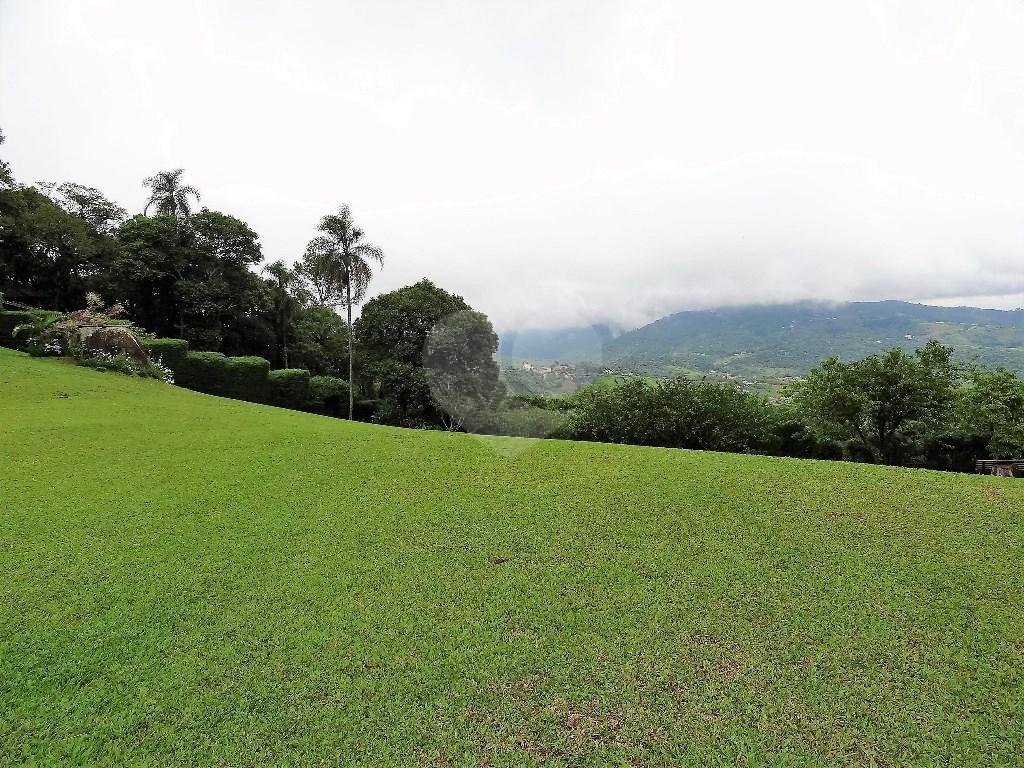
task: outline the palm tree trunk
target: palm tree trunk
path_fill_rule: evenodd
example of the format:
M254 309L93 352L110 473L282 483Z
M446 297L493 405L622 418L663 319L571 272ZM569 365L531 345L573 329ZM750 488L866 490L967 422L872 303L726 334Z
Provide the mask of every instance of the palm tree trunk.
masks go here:
M286 369L289 367L288 362L287 330L287 317L285 304L282 300L281 318L283 362Z
M349 402L348 419L353 420L354 401L353 388L353 344L352 321L351 289L350 285L346 285L346 300L348 335L348 362Z

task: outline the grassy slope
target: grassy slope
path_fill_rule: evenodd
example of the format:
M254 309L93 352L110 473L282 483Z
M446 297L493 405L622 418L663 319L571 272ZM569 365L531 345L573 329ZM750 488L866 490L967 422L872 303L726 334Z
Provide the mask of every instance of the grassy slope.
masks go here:
M1024 753L1024 482L860 466L584 444L504 442L502 453L475 437L377 428L226 400L0 351L0 762L212 764L690 764L947 763L1011 763Z

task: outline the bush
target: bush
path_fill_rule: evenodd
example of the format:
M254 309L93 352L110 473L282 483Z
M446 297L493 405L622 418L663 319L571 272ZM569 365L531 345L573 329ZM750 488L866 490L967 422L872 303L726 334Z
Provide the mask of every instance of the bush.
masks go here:
M639 378L630 378L610 386L590 387L577 393L571 398L572 408L556 435L565 438L629 444L737 452L762 452L769 442L769 406L759 397L741 392L727 385L714 383L695 383L680 379L649 382Z
M142 346L153 360L158 361L177 375L188 352L188 342L182 339L164 338L139 339Z
M512 436L540 438L547 437L557 432L565 419L563 414L554 410L533 406L504 408L499 414L498 430L500 434Z
M29 337L23 334L14 335L14 329L23 325L32 325L43 315L52 315L57 313L49 313L26 311L0 311L0 346L21 350L28 349Z
M173 375L171 371L158 362L146 360L144 361L126 354L112 354L100 351L78 360L79 365L101 371L120 373L126 375L157 379L169 383L173 383Z
M304 369L280 369L269 371L270 399L271 404L286 408L299 410L306 407L310 398L310 372Z
M270 363L263 357L228 357L216 352L188 352L177 375L177 382L180 386L206 393L255 402L268 402L270 389L269 378Z
M346 380L331 376L312 376L309 381L309 403L312 409L318 412L333 416L347 415L347 409L349 394L349 386Z
M177 373L177 383L183 387L200 391L219 394L223 386L220 381L226 367L226 356L218 352L187 352L180 365L180 369Z

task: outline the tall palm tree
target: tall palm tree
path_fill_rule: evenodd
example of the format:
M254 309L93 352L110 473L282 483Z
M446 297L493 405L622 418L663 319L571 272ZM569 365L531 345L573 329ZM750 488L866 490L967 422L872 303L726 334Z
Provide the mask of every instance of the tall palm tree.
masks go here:
M383 265L383 251L378 247L365 241L365 232L354 224L349 205L341 205L338 213L324 216L318 228L323 234L309 242L303 261L303 274L314 283L318 276L324 290L319 291L325 304L330 299L346 307L346 320L349 333L348 347L349 419L353 418L354 402L352 309L364 299L373 273L372 264Z
M150 196L143 213L147 215L150 207L155 206L158 213L172 216L176 219L185 219L191 214L190 196L194 198L197 203L200 199L200 194L194 187L181 184L181 177L185 170L179 169L159 172L153 176L145 178L142 185L150 189Z
M281 345L284 369L289 367L288 348L287 339L289 322L291 318L293 306L293 299L290 290L297 277L296 273L287 267L283 260L279 260L265 266L263 270L275 280L274 291L274 297L278 310L278 319L280 326Z

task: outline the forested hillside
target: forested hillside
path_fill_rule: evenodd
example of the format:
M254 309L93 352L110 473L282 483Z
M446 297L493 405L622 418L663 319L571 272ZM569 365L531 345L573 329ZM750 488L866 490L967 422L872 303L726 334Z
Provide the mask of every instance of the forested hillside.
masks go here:
M662 373L719 371L747 378L760 379L804 374L821 360L833 355L851 361L896 346L910 352L932 337L954 347L958 357L1024 372L1024 310L1006 311L965 307L939 307L896 301L831 304L808 302L681 312L606 341L601 358L606 365ZM571 360L578 347L579 330L569 330L561 347L554 332L548 333L536 351L530 344L532 337L521 334L515 341L516 356ZM503 335L503 350L511 345Z

